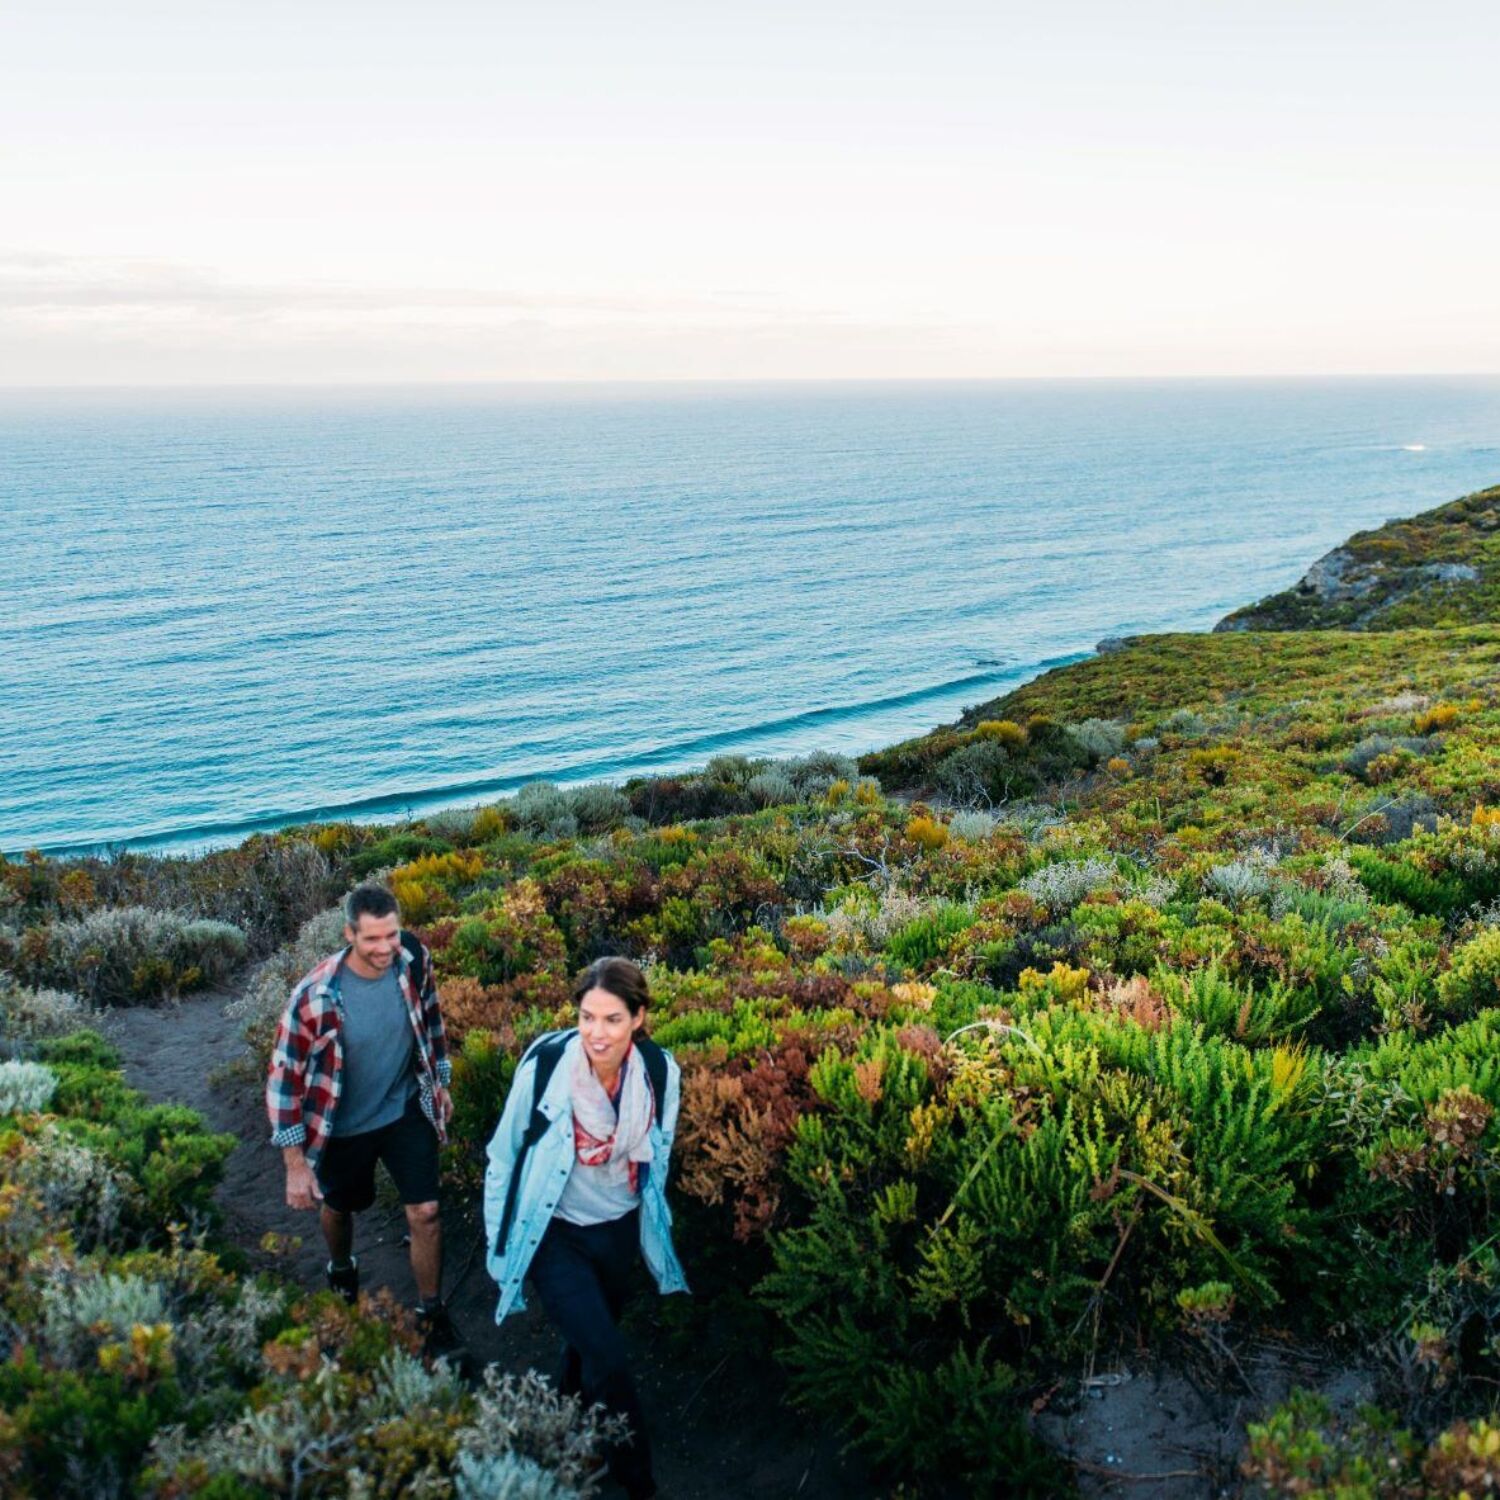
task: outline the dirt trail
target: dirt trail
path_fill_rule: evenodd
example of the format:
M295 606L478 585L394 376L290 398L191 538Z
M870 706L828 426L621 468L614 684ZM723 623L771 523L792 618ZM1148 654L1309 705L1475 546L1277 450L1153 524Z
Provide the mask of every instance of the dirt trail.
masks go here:
M836 1438L802 1428L767 1390L759 1371L747 1378L732 1361L667 1360L651 1350L652 1292L639 1298L627 1332L638 1353L638 1378L652 1433L662 1500L782 1500L852 1500L877 1493L856 1462L840 1458ZM275 1260L278 1269L313 1290L323 1285L324 1252L315 1217L285 1207L280 1154L267 1143L268 1129L253 1083L222 1080L219 1071L244 1055L239 1023L223 1014L233 995L218 993L155 1009L140 1007L113 1011L102 1026L122 1053L127 1081L153 1098L198 1109L213 1129L239 1137L217 1196L225 1217L224 1234L261 1264L273 1262L259 1247L266 1233L301 1237L301 1247ZM484 1268L477 1203L445 1207L445 1290L457 1326L477 1360L519 1372L533 1367L555 1377L559 1343L536 1307L494 1325L495 1290ZM414 1298L400 1209L377 1206L359 1217L355 1244L365 1289L385 1286L407 1303Z

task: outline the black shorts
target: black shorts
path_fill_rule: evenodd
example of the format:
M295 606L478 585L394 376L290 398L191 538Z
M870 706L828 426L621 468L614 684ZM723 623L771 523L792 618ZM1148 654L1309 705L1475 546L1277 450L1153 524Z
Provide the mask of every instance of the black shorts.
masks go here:
M403 1205L436 1201L439 1193L438 1138L414 1095L401 1118L375 1130L345 1137L332 1136L325 1147L315 1172L327 1206L339 1212L352 1213L368 1209L375 1200L375 1163L383 1161L397 1188Z

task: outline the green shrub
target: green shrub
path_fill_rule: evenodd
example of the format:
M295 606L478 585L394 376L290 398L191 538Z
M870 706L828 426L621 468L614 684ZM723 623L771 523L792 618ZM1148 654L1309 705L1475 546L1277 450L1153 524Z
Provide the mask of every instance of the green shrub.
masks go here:
M406 864L422 856L446 854L452 852L454 845L447 839L410 833L392 834L361 851L348 862L348 873L353 882L364 880L377 871ZM302 920L311 914L305 913Z
M1366 848L1350 848L1349 859L1363 884L1378 901L1400 903L1419 914L1448 915L1467 903L1466 892L1461 882L1452 876L1435 876L1398 859L1388 858Z
M1327 1398L1298 1388L1262 1421L1248 1426L1248 1449L1242 1467L1252 1495L1348 1497L1353 1500L1403 1500L1419 1491L1418 1444L1389 1414L1372 1407L1362 1408L1352 1420L1338 1420Z
M964 905L945 903L909 922L891 936L886 946L887 955L909 969L922 971L932 967L946 954L950 940L969 926L973 919L972 911Z
M1500 1006L1500 927L1487 927L1453 953L1449 968L1437 983L1438 995L1445 1011L1454 1016L1467 1017L1482 1009Z

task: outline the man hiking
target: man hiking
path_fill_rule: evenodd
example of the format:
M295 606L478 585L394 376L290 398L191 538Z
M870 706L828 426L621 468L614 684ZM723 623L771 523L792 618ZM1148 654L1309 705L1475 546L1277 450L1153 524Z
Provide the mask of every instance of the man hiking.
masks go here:
M321 1226L328 1247L327 1284L351 1303L358 1299L359 1271L353 1248L354 1215L374 1202L376 1162L384 1163L400 1194L410 1233L410 1260L419 1297L418 1318L428 1353L460 1355L461 1348L440 1295L442 1263L438 1152L453 1107L448 1093L451 1070L429 952L400 926L397 901L382 887L361 884L344 901L346 946L314 967L294 988L276 1034L266 1091L272 1145L283 1149L287 1204L297 1210L321 1206Z

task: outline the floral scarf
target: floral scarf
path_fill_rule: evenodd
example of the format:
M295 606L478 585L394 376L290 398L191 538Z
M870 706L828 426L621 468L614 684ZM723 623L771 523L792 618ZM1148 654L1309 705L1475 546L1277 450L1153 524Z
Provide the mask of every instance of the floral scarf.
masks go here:
M592 1068L581 1038L573 1062L570 1080L576 1158L580 1165L603 1169L605 1182L616 1184L628 1182L631 1193L639 1191L639 1164L651 1161L653 1154L649 1133L654 1116L654 1105L644 1063L637 1049L631 1044L624 1062L617 1109Z

